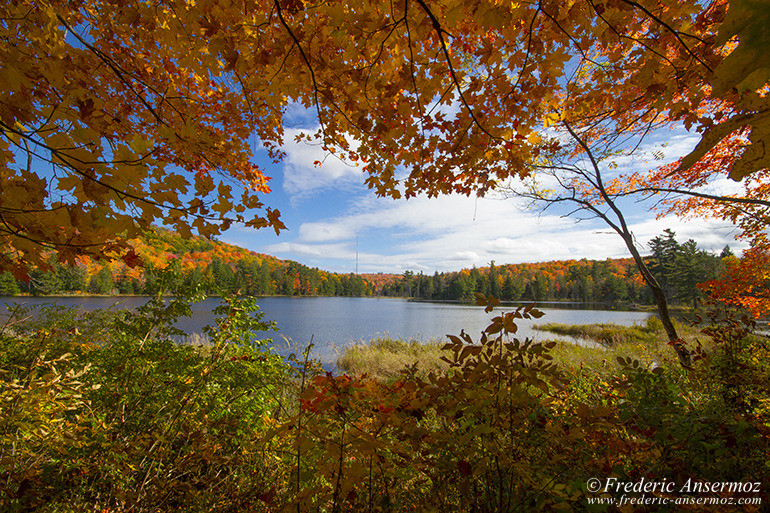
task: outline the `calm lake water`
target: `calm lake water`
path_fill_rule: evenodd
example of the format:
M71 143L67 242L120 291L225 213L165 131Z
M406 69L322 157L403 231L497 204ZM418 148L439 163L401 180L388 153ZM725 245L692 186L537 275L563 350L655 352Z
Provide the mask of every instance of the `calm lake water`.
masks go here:
M462 328L476 340L496 312L488 314L480 307L466 304L448 303L414 302L396 298L298 297L265 297L258 300L266 319L276 321L279 332L260 332L261 337L272 337L275 349L283 355L301 351L312 340L314 345L312 356L322 362L327 369L332 369L341 350L348 346L385 336L410 340L443 340L447 334L459 334ZM652 314L644 312L596 310L574 305L561 305L555 309L552 304L538 307L546 314L539 320L520 320L518 338L530 337L539 340L558 338L571 339L531 329L532 325L552 322L570 324L610 323L628 325L644 322ZM14 302L35 305L54 303L86 310L115 306L119 308L133 308L146 303L147 297L61 297L57 298L0 298L0 314L5 313L5 304ZM180 320L177 326L189 334L200 332L204 326L212 323L212 309L220 303L218 298L210 298L193 305L193 317ZM513 309L503 306L502 311Z

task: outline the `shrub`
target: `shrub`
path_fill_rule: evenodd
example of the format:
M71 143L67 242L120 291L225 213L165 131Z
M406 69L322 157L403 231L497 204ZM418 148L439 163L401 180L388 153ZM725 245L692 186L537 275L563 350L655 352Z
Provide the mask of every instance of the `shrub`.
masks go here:
M97 312L80 315L56 307L45 309L24 323L19 320L31 313L17 308L1 338L4 371L0 385L0 409L0 508L8 510L47 510L95 508L142 511L224 508L251 502L270 487L271 460L265 457L261 436L271 415L281 408L285 365L282 359L265 348L268 341L253 341L250 332L269 329L252 300L230 299L218 312L217 326L209 330L211 346L201 347L174 344L171 337L179 334L171 325L178 316L189 312L189 301L178 298L167 303L159 297L135 313Z

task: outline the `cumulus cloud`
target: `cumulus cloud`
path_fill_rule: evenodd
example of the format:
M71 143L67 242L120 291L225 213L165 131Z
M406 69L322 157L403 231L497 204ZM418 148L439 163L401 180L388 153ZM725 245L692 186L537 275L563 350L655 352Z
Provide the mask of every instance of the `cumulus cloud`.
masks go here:
M286 129L284 137L285 142L282 148L286 155L283 168L283 189L290 197L292 202L296 203L328 188L353 185L362 186L364 179L362 169L354 164L348 163L335 156L323 151L320 143L303 141L297 142L294 137L302 133L314 133L316 129Z
M480 198L450 195L433 198L423 196L398 200L379 198L370 193L362 193L358 200L335 207L338 213L304 220L289 236L294 238L264 247L263 251L335 271L351 272L357 259L360 272L449 271L474 266L484 266L494 259L498 264L586 258L599 259L629 256L622 239L599 219L587 218L578 223L569 210L556 206L551 211L526 211L524 200L499 196ZM358 187L363 192L363 175L360 169L328 157L320 168L313 165L315 160L323 160L324 154L320 147L292 141L298 130L287 130L286 160L283 187L294 203L331 187ZM745 247L735 241L736 229L728 223L717 220L686 220L672 216L656 219L647 206L629 201L622 206L642 254L648 253L648 241L668 228L675 231L680 242L693 238L704 249L717 252L727 243L738 252ZM620 157L619 166L613 173L643 171L676 159L691 149L698 137L680 131L656 136L639 152L650 155L665 143L661 160ZM727 180L717 180L714 185L724 192L735 192L737 185ZM558 183L542 175L543 186L557 188Z
M417 197L407 201L367 200L365 209L323 221L302 224L296 241L272 246L269 250L287 255L336 259L341 270L349 271L355 258L356 237L361 237L362 249L359 253L359 267L362 272L402 272L408 269L427 272L457 270L465 267L484 266L494 259L498 264L586 258L599 259L629 256L622 239L599 219L577 223L572 218L521 211L515 201L475 198L453 195L437 198ZM649 219L649 213L637 213L636 218L628 218L642 253L646 253L649 240L669 228L674 230L681 243L692 237L705 249L717 251L727 243L740 250L733 237L735 230L729 223L719 221L685 220L671 216L661 219Z

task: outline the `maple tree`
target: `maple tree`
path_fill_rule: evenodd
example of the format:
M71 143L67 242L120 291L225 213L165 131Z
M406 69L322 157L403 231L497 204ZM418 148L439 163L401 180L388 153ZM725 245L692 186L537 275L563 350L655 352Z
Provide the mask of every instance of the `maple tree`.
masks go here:
M679 162L675 172L689 171L705 156L724 144L737 132L744 132L746 136L744 151L730 165L729 176L737 181L770 165L770 157L765 150L770 141L770 100L767 96L770 77L770 67L763 57L770 46L770 37L766 28L770 23L770 12L763 2L751 0L731 0L726 18L719 28L714 45L725 45L726 57L705 75L708 86L708 97L727 105L728 109L694 111L686 122L696 122L705 130L698 146Z
M770 219L770 169L764 168L749 175L742 180L738 192L731 194L709 192L708 188L716 179L729 175L751 148L752 144L745 130L732 134L718 143L685 172L679 172L684 159L660 167L643 176L637 174L629 179L637 184L636 191L658 196L659 216L674 214L683 217L718 218L731 222L740 230L739 237L751 244L740 260L731 261L728 272L722 279L708 282L704 287L710 290L712 297L746 308L758 318L770 311L770 299L767 292L767 263L770 256L770 243L767 236L767 226ZM624 176L621 180L630 180Z
M282 228L277 212L263 206L256 193L268 191L265 173L252 163L248 137L253 133L272 158L280 158L285 113L292 103L314 110L321 128L298 138L317 141L347 161L363 163L368 185L382 196L485 192L509 176L529 173L529 163L543 151L537 130L567 110L587 121L608 116L620 123L674 108L680 118L694 115L703 94L704 78L724 57L712 44L728 3L634 1L630 0L517 3L406 0L403 4L293 1L123 3L84 1L18 2L2 7L2 49L1 137L3 267L23 271L24 262L41 263L40 246L55 247L67 261L77 254L100 255L125 246L123 240L159 221L186 235L191 229L213 236L233 222Z
M221 57L223 33L212 39L216 26L205 14L215 6L171 5L148 2L130 5L119 2L48 2L26 1L5 3L0 8L0 61L0 129L0 220L1 266L23 276L31 265L45 265L44 250L56 249L60 260L72 263L76 254L100 258L129 249L126 241L160 222L188 236L193 229L206 236L216 235L235 221L249 226L282 228L278 212L262 205L257 194L269 192L266 175L250 161L249 137L256 130L271 156L276 154L272 133L280 128L258 121L271 114L247 109L231 68ZM129 264L139 263L133 251L124 255Z

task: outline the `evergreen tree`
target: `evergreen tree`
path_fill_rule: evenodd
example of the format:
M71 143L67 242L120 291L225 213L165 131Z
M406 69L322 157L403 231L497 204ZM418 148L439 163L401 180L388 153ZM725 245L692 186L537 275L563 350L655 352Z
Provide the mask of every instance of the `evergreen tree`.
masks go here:
M734 254L729 245L725 245L720 254L719 257L721 259L729 257L734 256Z
M0 275L0 296L9 296L19 294L21 291L19 286L16 280L13 275L9 272L2 272Z
M503 300L515 301L519 300L524 292L524 284L519 275L514 275L508 272L505 277L501 293Z
M664 229L664 235L655 237L650 241L649 245L652 251L649 267L664 292L668 301L672 300L673 293L673 287L670 281L675 259L680 246L675 237L675 232L669 229Z
M444 276L442 272L441 276L436 270L432 278L433 284L434 297L439 298L443 298L445 293L444 288Z
M679 246L668 275L668 279L679 301L686 304L690 302L694 308L699 294L697 285L710 279L709 264L713 263L709 255L703 251L698 249L696 242L691 239Z
M61 283L61 287L62 291L71 292L81 292L85 290L88 282L85 268L79 265L71 266L64 266L60 264L57 264L54 269L58 276Z
M114 288L115 288L113 278L109 267L104 266L98 273L91 277L88 288L89 292L96 294L111 294Z
M494 261L490 261L490 266L488 278L489 282L489 294L496 298L500 298L501 294L500 285L498 279L499 274L495 265Z

